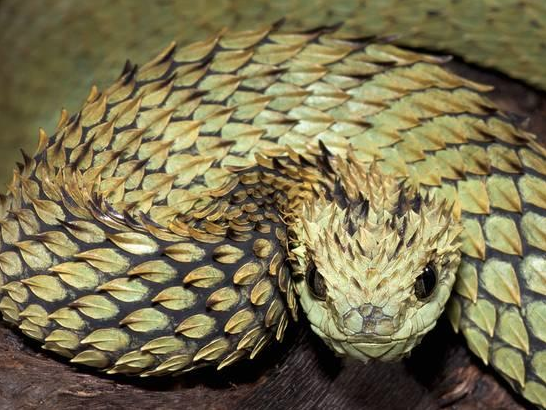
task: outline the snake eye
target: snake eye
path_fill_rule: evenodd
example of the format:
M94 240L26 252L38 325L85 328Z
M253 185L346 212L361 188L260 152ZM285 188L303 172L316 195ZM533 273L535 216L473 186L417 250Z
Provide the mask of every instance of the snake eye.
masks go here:
M326 299L326 289L323 277L319 273L314 263L307 271L306 278L307 284L311 292L317 299L324 300Z
M437 282L437 273L433 265L429 263L423 270L416 280L415 285L415 294L417 298L421 300L426 298L430 296L434 290Z

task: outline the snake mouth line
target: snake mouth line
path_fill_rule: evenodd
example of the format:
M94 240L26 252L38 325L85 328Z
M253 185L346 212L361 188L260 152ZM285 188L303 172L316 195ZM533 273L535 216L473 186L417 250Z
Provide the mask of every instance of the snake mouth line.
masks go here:
M364 334L360 335L350 336L346 338L347 342L356 344L377 345L383 345L398 341L394 339L392 335L388 336L371 334Z

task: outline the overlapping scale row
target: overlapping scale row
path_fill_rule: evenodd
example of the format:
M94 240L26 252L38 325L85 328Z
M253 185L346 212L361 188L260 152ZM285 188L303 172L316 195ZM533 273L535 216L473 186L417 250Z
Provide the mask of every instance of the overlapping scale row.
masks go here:
M234 346L229 338L206 339L222 326L226 334L238 329L252 317L266 299L270 310L284 312L276 280L251 280L258 273L270 278L250 260L281 251L278 229L283 223L267 206L266 195L258 190L236 190L233 174L255 164L255 154L280 155L286 146L302 154L316 151L320 140L331 152L344 156L349 148L364 164L376 160L381 171L407 180L411 184L447 197L464 226L462 251L465 255L452 311L453 322L462 328L473 350L500 370L531 401L542 404L544 384L540 359L544 344L541 334L544 250L544 197L545 151L531 135L521 130L511 117L499 112L484 94L489 88L451 74L441 67L442 59L404 50L376 40L349 37L332 27L295 33L272 26L260 30L240 33L229 31L183 48L168 46L153 60L139 68L128 63L118 81L102 93L93 88L81 112L74 117L62 113L57 132L49 141L42 132L37 157L25 158L3 203L1 270L6 294L1 305L3 312L30 334L41 335L40 326L29 319L37 315L42 324L53 313L55 323L75 327L80 345L95 346L76 360L109 367L113 343L130 356L122 361L138 367L149 361L126 334L144 329L175 329L175 338L188 332L174 350L192 353L202 360L216 360ZM247 335L260 347L264 328L259 320ZM220 217L246 246L220 239L226 232ZM72 303L44 316L45 304L70 299ZM180 218L193 212L202 226L179 225ZM191 305L193 315L173 315L169 306L182 310ZM75 295L70 283L89 288L85 295ZM525 370L507 366L519 354ZM152 342L154 348L163 351L172 340ZM171 369L186 368L184 352ZM254 230L232 221L247 217ZM250 173L240 182L260 185ZM254 288L246 293L232 291L251 284ZM217 318L214 307L233 316ZM45 343L58 346L59 333ZM287 293L289 307L294 307L293 295ZM156 283L171 283L159 292ZM529 341L517 335L525 329ZM146 232L139 232L140 222L146 225ZM74 336L64 346L75 346ZM280 180L275 189L287 189ZM229 203L219 199L232 194ZM235 303L236 294L246 296ZM270 220L268 229L260 221Z
M281 339L288 321L289 308L295 316L296 307L289 274L285 262L285 227L274 204L277 190L262 184L250 173L234 176L225 184L201 194L200 200L206 204L183 214L169 207L170 223L161 225L142 213L137 214L131 204L107 203L100 194L113 196L112 191L100 190L100 177L90 180L69 165L58 168L53 164L64 148L54 151L75 128L69 124L70 130L47 148L34 159L26 158L25 169L15 174L10 195L2 198L1 249L0 255L1 291L0 306L4 319L17 325L25 335L43 342L43 348L69 358L71 362L104 369L109 373L139 374L145 376L170 374L212 364L222 368L244 357L254 357L272 338Z
M68 0L41 1L2 1L0 16L0 55L3 63L0 67L3 89L0 116L3 132L0 152L4 152L5 165L0 164L1 175L8 175L11 170L11 158L22 144L29 151L34 145L33 135L38 127L52 130L55 123L53 112L62 105L72 112L80 108L82 96L93 83L102 87L112 82L126 58L139 62L147 61L151 52L174 38L184 44L205 38L223 28L252 29L285 18L289 27L310 29L319 26L344 22L344 30L357 36L397 34L396 42L455 54L475 63L495 68L545 89L544 37L546 24L546 8L541 0L510 1L436 0L366 0L333 2L326 0L285 0L281 1L225 0L211 2L167 1L151 1L146 8L127 0L112 2L101 0L86 4L77 4ZM242 63L249 55L226 52L215 65L221 73Z
M537 152L524 148L517 150L505 146L505 151L490 151L489 159L492 171L479 179L485 188L481 191L476 189L469 193L474 200L485 205L481 209L462 211L462 219L466 229L462 251L465 255L448 309L450 318L456 329L461 330L468 342L470 349L486 363L494 367L518 390L530 401L542 406L546 405L546 394L544 366L546 354L546 321L546 256L546 204L542 193L546 187L544 150L539 146ZM503 170L501 166L509 163L510 167Z
M243 187L250 195L235 207L224 200L214 205L226 208L226 213L214 215L214 209L203 210L199 219L179 220L169 229L159 228L135 231L126 220L76 220L65 207L67 217L51 223L41 220L38 225L39 234L20 233L19 238L11 244L6 242L6 230L2 232L2 296L0 306L5 319L16 324L28 336L44 342L43 347L70 358L71 362L107 369L109 373L138 373L144 376L165 374L213 363L221 368L243 357L255 356L272 336L281 339L287 322L287 313L279 289L290 293L288 273L284 264L284 228L275 214L265 215L264 207L255 205L267 196L262 189ZM92 231L96 235L95 240L83 242L78 237ZM3 226L11 223L21 226L16 216L4 219ZM43 238L62 235L62 240L54 244ZM104 212L103 218L115 217Z

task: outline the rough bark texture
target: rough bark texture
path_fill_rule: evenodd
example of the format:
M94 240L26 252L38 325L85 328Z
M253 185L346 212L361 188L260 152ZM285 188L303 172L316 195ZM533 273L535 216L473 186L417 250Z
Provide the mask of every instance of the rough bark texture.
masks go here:
M468 352L461 337L453 334L447 323L444 319L407 361L392 364L380 363L364 364L337 359L307 328L305 321L293 325L282 345L276 344L265 350L260 358L218 373L212 369L206 369L175 378L149 379L109 377L83 369L78 369L50 356L18 333L4 325L0 325L0 409L76 409L80 408L109 409L129 408L150 409L202 408L213 409L360 409L430 409L445 408L468 409L519 409L529 407L510 392L510 388ZM451 68L476 80L494 85L498 88L491 96L502 108L530 117L529 129L541 136L546 135L546 95L497 75L483 72L454 61Z

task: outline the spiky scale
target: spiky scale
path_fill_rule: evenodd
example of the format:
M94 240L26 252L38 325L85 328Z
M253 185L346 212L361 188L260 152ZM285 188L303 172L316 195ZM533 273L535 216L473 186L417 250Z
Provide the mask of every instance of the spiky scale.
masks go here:
M479 299L476 303L469 306L467 310L467 314L468 318L474 322L478 327L491 337L494 333L497 319L497 313L493 304L487 300L483 299Z
M217 268L212 265L207 265L195 269L191 271L186 275L184 276L183 283L187 285L190 285L201 288L208 288L213 286L217 284L223 280L225 276L224 272Z
M143 368L144 370L153 364L155 360L154 356L148 353L144 352L136 351L131 352L127 353L121 357L115 362L113 367L106 372L110 374L121 373L129 374L134 373L141 373Z
M133 268L127 272L127 276L139 277L152 282L164 283L172 279L176 276L176 270L170 265L166 262L161 260L157 260L155 261L151 261L145 262Z
M66 297L66 291L57 278L51 276L41 275L37 275L28 279L23 279L21 282L29 288L32 293L40 299L50 302L59 301Z
M119 247L127 252L140 255L153 253L158 250L158 245L153 239L148 236L141 234L132 232L134 233L120 233L112 235L107 235L107 239L111 240L113 242Z
M530 303L527 308L527 318L529 322L530 327L535 336L541 340L546 342L546 303L542 301L536 301Z
M515 271L510 263L501 261L497 259L490 259L484 264L482 273L484 288L495 297L504 302L520 306L521 302L520 290L518 280Z
M534 247L545 252L546 248L546 235L542 229L546 220L546 218L534 212L530 211L523 216L521 220L521 226L523 235L529 244Z
M31 322L27 320L22 320L18 327L25 335L31 338L38 340L42 340L44 337L44 333L41 327L36 325Z
M165 254L174 260L178 262L185 262L187 263L200 261L204 257L205 253L203 249L196 245L192 244L184 244L172 245L165 249Z
M95 270L87 264L79 262L68 262L59 264L48 269L49 271L58 275L61 280L70 286L79 289L95 289L99 283L99 277Z
M155 339L154 339L142 346L141 350L145 352L149 352L153 354L165 354L184 349L184 342L176 337L170 336L165 336Z
M5 252L0 254L0 268L4 274L8 276L8 277L15 276L21 273L23 269L20 257L14 252Z
M20 312L20 317L24 317L34 324L43 327L47 326L49 320L47 311L41 306L37 304L32 304Z
M74 362L109 368L111 372L134 372L133 363L149 375L191 368L200 359L226 364L240 357L235 345L254 357L274 334L280 340L286 324L286 306L295 311L296 297L287 268L279 268L287 238L281 218L267 205L288 203L287 198L267 196L291 186L291 178L303 178L310 185L320 180L315 164L300 162L279 167L277 160L263 161L266 169L285 172L280 179L263 174L259 185L271 184L268 191L249 186L243 195L233 193L257 181L254 174L236 181L229 176L255 164L255 152L281 155L285 143L297 154L310 154L322 142L329 151L345 156L351 142L355 157L367 163L376 157L378 169L429 188L448 193L464 223L463 249L467 270L458 291L456 323L461 326L473 350L520 384L522 372L505 366L512 353L498 353L497 333L490 308L482 319L470 315L469 303L486 306L487 301L502 310L505 302L514 307L528 303L528 315L520 316L534 337L541 338L541 307L525 300L527 283L533 292L542 288L527 265L524 280L517 276L522 269L510 258L529 246L543 250L541 180L524 167L539 168L543 158L524 135L477 94L486 88L459 78L436 66L437 59L377 43L363 49L320 32L295 35L272 33L267 29L233 38L219 36L176 52L171 46L161 57L102 93L93 88L82 115L61 121L57 139L43 144L41 153L11 185L12 207L16 212L29 198L41 231L61 232L81 247L74 258L58 247L60 240L32 244L24 225L8 215L4 235L15 244L17 260L2 279L8 295L1 302L2 310L17 323L23 306L37 302L31 285L20 281L37 277L42 266L49 269L68 262L88 264L100 278L100 294L79 293L61 283L60 288L75 293L67 306L45 305L55 326L74 327L85 342L114 350L107 354L93 349L75 352ZM226 324L225 317L204 309L205 301L222 308L217 312L237 314L216 292L227 286L237 290L242 307L253 307L257 325L229 340L217 335ZM131 333L130 325L142 322L141 309L154 309L158 317L176 317L173 328ZM521 233L519 246L514 235L501 239L493 219L488 230L488 218L509 218ZM231 52L243 43L246 66L222 64L221 52ZM161 340L153 364L148 355L133 354L133 345L144 347L153 340ZM506 187L518 196L524 216L497 214L497 207L508 212L519 211L516 198L511 201L499 194ZM79 163L76 174L57 172L68 160ZM530 381L524 389L529 398L541 390ZM29 332L39 337L29 317L20 324ZM302 193L295 188L288 197L300 204ZM28 182L27 176L34 172L41 185ZM215 64L224 68L221 74L208 71ZM225 38L230 51L216 48ZM183 339L194 330L199 337ZM490 262L491 249L499 253ZM516 341L501 330L505 340ZM167 66L179 74L172 78ZM175 124L182 117L187 124ZM239 330L235 322L228 329ZM529 212L527 203L537 207ZM206 57L209 66L200 63Z
M80 342L79 337L74 333L66 330L58 329L50 333L44 340L46 342L54 342L58 346L70 350L75 350L78 346Z
M255 305L262 305L266 303L269 299L273 293L272 286L270 281L266 279L263 279L255 285L252 289L250 296L251 302Z
M464 227L464 231L461 235L462 242L461 251L469 256L483 260L485 257L485 248L486 244L485 242L482 228L480 224L475 218L463 217L462 222Z
M158 375L171 373L175 372L184 368L191 363L192 355L186 354L180 354L171 356L154 369L148 372L142 374L146 376L151 375Z
M227 322L224 327L224 331L228 333L235 334L242 332L255 320L254 314L251 310L243 309L234 314Z
M121 350L127 347L130 342L130 337L125 331L114 328L104 328L93 331L79 343L86 345L90 345L99 350L113 352Z
M112 318L118 314L119 310L118 306L110 299L101 295L87 295L89 296L84 296L76 300L69 305L70 308L74 308L86 316L95 319L108 319Z
M224 245L219 245L214 251L213 256L216 261L225 264L233 264L238 262L242 258L244 254L243 250L235 246L228 244Z
M507 254L511 254L521 256L522 254L522 244L517 227L513 219L500 216L489 217L484 225L487 245L494 249L495 249Z
M532 254L526 257L522 263L521 269L523 277L525 280L528 288L533 291L542 295L546 295L546 261L542 258L537 255Z
M182 310L193 306L197 298L196 294L182 286L174 287L167 288L163 290L151 300L153 301L151 302L158 303L167 308L173 310Z
M149 289L142 281L137 278L118 278L105 283L97 287L98 292L99 291L105 292L117 300L124 302L137 302L143 299L149 291Z
M33 269L46 269L51 266L52 262L52 257L43 244L35 241L23 241L15 243L15 245L19 250L24 261Z
M216 320L213 318L204 314L197 314L187 318L183 321L176 327L175 331L181 333L186 336L192 338L202 338L206 336L211 333L214 329L216 325Z
M471 351L475 354L487 365L490 361L488 353L490 345L486 336L481 332L475 328L471 328L463 327L462 332L466 339L469 347Z
M478 275L475 266L471 264L466 262L462 262L458 272L458 279L455 285L454 289L457 293L466 298L476 303L477 298L478 284Z
M109 360L107 355L103 352L95 350L84 350L70 360L71 363L80 364L85 364L83 365L99 368L104 368L109 364Z
M507 348L501 348L493 352L492 363L510 378L515 380L523 387L525 379L525 366L521 354L514 350Z
M224 287L214 292L207 298L206 303L207 308L218 311L226 311L230 309L238 303L239 299L239 295L233 288L229 287Z
M85 261L102 272L114 274L121 272L127 269L129 265L128 258L124 257L118 252L112 249L95 249L83 252L75 255L75 257Z
M6 296L4 296L0 301L0 306L4 315L5 320L15 323L19 323L19 316L20 312L18 306L14 300Z
M161 330L167 327L169 323L169 318L163 313L153 308L146 308L138 310L131 313L120 321L120 325L125 325L130 329L137 332L149 332L155 330Z
M522 319L518 312L514 310L505 310L500 316L497 332L499 337L506 342L527 354L529 354L529 337Z

